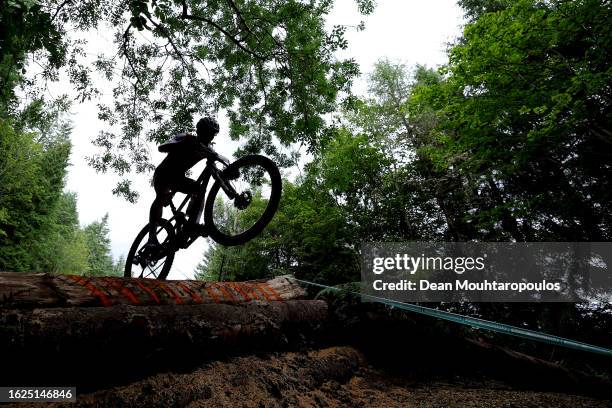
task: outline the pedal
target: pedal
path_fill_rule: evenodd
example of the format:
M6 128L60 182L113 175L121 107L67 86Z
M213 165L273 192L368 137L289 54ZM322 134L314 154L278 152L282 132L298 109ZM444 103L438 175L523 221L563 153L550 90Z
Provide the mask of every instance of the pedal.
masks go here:
M209 236L208 231L209 230L207 226L202 224L190 224L185 227L187 233L192 236L205 237Z
M197 234L202 237L206 237L209 235L208 232L209 230L207 226L202 224L197 224L196 226Z

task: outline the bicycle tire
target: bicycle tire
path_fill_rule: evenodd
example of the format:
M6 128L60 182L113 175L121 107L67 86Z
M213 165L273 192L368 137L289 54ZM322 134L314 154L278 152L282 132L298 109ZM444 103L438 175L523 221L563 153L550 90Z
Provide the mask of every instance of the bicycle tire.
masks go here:
M147 224L139 233L136 237L129 251L125 262L124 277L131 278L132 276L133 259L143 240L149 233L149 224ZM173 262L175 254L175 252L171 252L166 258L164 265L159 274L154 278L161 280L165 280L169 272ZM159 221L159 226L163 228L168 234L166 241L172 241L175 235L173 225L165 219Z
M226 170L227 172L238 171L241 167L258 165L264 168L267 172L270 178L271 186L271 191L267 206L262 215L249 229L236 235L230 235L220 231L214 222L213 213L214 206L217 194L220 190L220 186L218 182L214 183L210 190L205 204L204 217L205 225L207 225L210 237L219 244L226 246L233 246L245 243L252 239L264 229L272 219L278 208L282 191L282 183L280 173L275 163L267 157L259 155L247 155L237 160L229 165Z

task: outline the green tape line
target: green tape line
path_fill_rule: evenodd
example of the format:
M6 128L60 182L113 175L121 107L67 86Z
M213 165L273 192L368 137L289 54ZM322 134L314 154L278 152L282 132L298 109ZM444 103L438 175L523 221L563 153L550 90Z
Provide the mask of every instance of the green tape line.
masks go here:
M379 297L355 292L340 288L324 285L291 277L289 278L304 284L331 290L348 293L392 307L417 313L465 325L477 328L488 330L513 336L564 347L608 356L612 358L612 349L602 347L565 338L532 330L525 329L510 325L462 315L418 305L410 304L387 299Z

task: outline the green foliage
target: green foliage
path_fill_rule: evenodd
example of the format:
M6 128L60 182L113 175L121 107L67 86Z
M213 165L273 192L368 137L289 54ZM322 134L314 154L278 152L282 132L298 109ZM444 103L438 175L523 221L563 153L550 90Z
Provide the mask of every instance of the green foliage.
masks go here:
M308 279L327 282L341 282L347 280L355 280L359 276L355 248L349 240L349 230L346 226L340 210L329 196L305 184L297 185L285 180L283 186L283 196L277 213L272 221L260 236L240 247L224 247L214 244L205 252L203 261L196 270L196 275L199 279L216 280L243 280L260 278L289 273ZM257 214L256 207L263 204L256 199L252 210ZM247 210L245 218L250 217Z
M15 130L10 120L0 119L0 235L2 239L0 250L0 270L48 270L51 260L55 255L49 243L53 241L51 237L57 232L54 228L54 220L61 216L61 198L68 157L70 152L70 144L65 133L59 133L57 137L46 140L44 144L38 141L38 136L34 133Z
M362 220L353 220L361 226L360 240L423 240L458 239L458 226L450 202L457 202L457 192L453 189L454 181L448 172L435 171L429 158L423 152L432 146L430 131L440 120L432 109L415 114L409 110L414 98L413 89L429 84L437 84L441 79L438 73L418 65L412 72L402 64L383 59L378 62L369 76L369 95L357 104L356 110L345 113L346 125L356 139L367 138L372 149L369 154L354 154L349 151L338 150L338 154L346 160L354 160L362 166L377 167L376 172L366 171L351 176L353 183L362 184L363 194L346 201L346 213L362 215ZM329 160L330 154L323 155L322 161ZM331 182L335 177L325 177Z
M341 212L342 216L360 238L365 239L383 239L392 236L393 228L389 229L389 223L396 223L396 211L384 200L390 196L393 186L388 182L390 173L390 157L383 152L374 140L363 134L354 135L346 129L339 129L334 138L323 151L319 159L310 164L308 168L308 176L304 183L313 191L326 192L325 199L332 201Z
M122 274L122 260L114 265L110 254L107 221L106 217L82 230L79 225L75 194L63 192L64 182L71 146L68 138L70 126L62 123L54 125L53 116L39 110L42 105L33 106L21 113L17 127L11 119L0 119L0 270L12 271L62 273L71 274ZM23 131L25 124L39 131Z
M108 236L109 232L108 223L108 213L99 221L95 221L85 227L83 230L88 251L87 262L88 263L87 274L93 276L103 276L115 273L117 268L114 264L110 251L110 240Z
M118 260L114 263L113 268L107 275L114 276L122 277L124 275L125 263L125 256L121 255Z
M496 12L501 11L511 6L513 2L512 0L459 0L458 3L465 11L465 16L472 21L476 20L481 16L486 13L492 13Z
M438 71L419 66L411 71L401 64L381 59L369 77L369 95L353 101L352 110L342 112L341 126L326 134L326 140L295 184L288 183L278 215L260 237L240 249L211 247L201 268L209 279L218 279L220 270L226 279L261 277L270 271L278 273L294 272L300 276L330 283L347 282L357 276L348 266L357 259L359 242L368 240L481 240L504 241L607 240L612 232L610 184L612 149L610 99L612 37L609 28L610 4L595 1L543 2L523 0L514 2L488 1L463 2L472 21L466 25L464 35L449 51L449 64Z
M437 85L419 88L416 93L414 111L433 108L443 119L432 133L439 144L427 150L438 169L452 169L460 177L470 203L468 220L475 226L470 237L493 240L605 240L610 238L611 168L612 148L610 96L612 34L608 28L612 11L609 3L589 0L541 2L522 0L494 12L482 13L476 21L466 26L463 39L451 49L445 80Z
M53 273L76 274L82 274L88 270L87 256L88 248L84 233L79 226L78 215L76 207L76 195L73 193L64 193L60 198L58 205L54 214L54 218L50 224L51 231L47 240L49 244L49 252L46 256L50 267L43 269Z
M44 100L36 79L57 80L59 69L65 65L82 98L89 97L87 68L78 62L77 56L84 56L79 39L66 36L69 18L61 13L61 8L69 3L46 2L22 0L12 0L2 5L0 12L0 270L84 274L91 270L101 274L100 245L107 245L105 254L109 259L107 230L97 238L90 230L82 231L79 226L75 195L63 192L71 145L69 139L70 123L62 119L70 104L65 95L50 101ZM75 21L82 29L101 17L95 14L93 3L81 6ZM29 101L26 105L15 96L20 93ZM111 261L110 266L104 273L110 273L112 268L120 268ZM28 71L35 65L39 71L36 76Z
M34 68L25 61L34 54L43 68L42 81L56 80L64 69L81 100L93 99L101 93L92 78L99 75L109 81L101 87L113 89L114 101L110 106L99 105L99 118L111 124L113 131L100 133L94 142L101 150L89 162L99 171L114 170L122 179L131 169L141 173L151 169L147 147L143 140L161 142L171 134L191 128L196 115L227 110L230 118L230 136L246 141L240 153L263 150L287 165L291 159L282 155L273 143L275 139L285 146L295 142L304 143L312 152L324 144L329 127L324 119L350 91L352 80L358 73L358 66L353 59L337 59L336 51L347 48L344 25L326 28L325 19L334 5L333 0L192 1L188 0L79 2L47 0L36 2L18 0L10 2L1 15L2 37L11 39L0 57L0 70L9 80L1 87L6 93L2 100L14 102L14 88L20 84L36 97L40 93L33 74L26 82L22 76ZM114 48L90 64L86 43L78 34L89 29L109 29L114 31ZM124 178L114 191L132 201L138 197ZM357 9L364 15L373 12L374 0L356 0Z
M4 118L15 109L17 104L14 91L16 86L23 82L27 67L27 59L30 55L45 56L47 74L65 63L66 46L61 33L50 14L44 10L41 2L30 0L13 0L4 2L0 8L0 117Z

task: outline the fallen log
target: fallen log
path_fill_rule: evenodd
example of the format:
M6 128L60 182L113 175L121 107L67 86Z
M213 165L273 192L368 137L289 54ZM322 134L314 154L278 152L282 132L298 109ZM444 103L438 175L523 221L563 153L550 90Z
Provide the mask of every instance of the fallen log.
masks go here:
M306 292L296 283L284 275L265 281L235 282L213 282L182 280L161 281L152 279L113 277L87 277L74 275L31 274L8 272L0 272L0 308L22 309L29 308L80 307L127 305L141 306L162 305L237 304L253 301L272 302L303 298Z
M289 347L298 339L317 329L327 319L327 305L324 301L302 300L289 300L284 302L272 302L254 301L243 304L162 305L153 307L118 305L110 307L82 307L18 309L0 309L0 349L3 355L0 383L18 385L22 382L47 384L50 378L61 383L87 385L101 376L110 376L117 381L125 380L124 375L139 377L143 372L156 372L167 368L186 367L210 356L226 356L242 351L270 350Z

